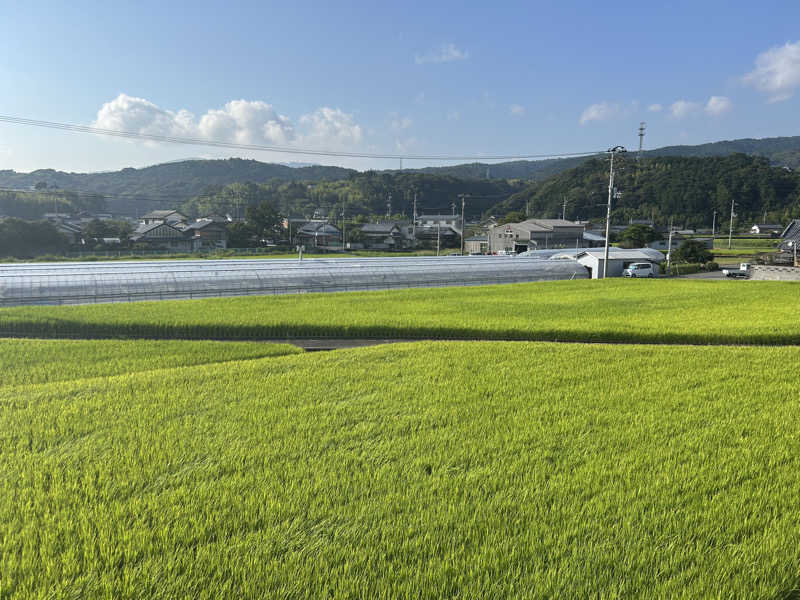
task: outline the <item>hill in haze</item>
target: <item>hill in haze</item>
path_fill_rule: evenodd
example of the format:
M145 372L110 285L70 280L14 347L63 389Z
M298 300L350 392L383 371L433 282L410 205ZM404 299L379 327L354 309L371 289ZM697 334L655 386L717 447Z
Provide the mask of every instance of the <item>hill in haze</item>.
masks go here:
M232 183L314 183L346 180L357 176L358 171L332 166L264 163L254 160L233 158L221 160L194 160L176 161L138 169L126 168L119 171L98 173L67 173L46 168L25 174L9 170L0 171L0 189L28 189L38 184L82 194L99 194L106 197L108 210L118 214L136 215L155 208L173 208L192 198L212 193ZM594 157L573 157L569 158L531 161L513 161L494 164L476 163L405 170L401 172L472 181L491 179L541 182L591 161ZM800 136L723 141L693 146L671 146L644 152L645 158L666 157L717 157L740 153L762 157L771 165L800 169ZM465 194L470 192L469 186L462 186ZM387 175L399 172L381 171ZM475 194L486 192L476 190Z

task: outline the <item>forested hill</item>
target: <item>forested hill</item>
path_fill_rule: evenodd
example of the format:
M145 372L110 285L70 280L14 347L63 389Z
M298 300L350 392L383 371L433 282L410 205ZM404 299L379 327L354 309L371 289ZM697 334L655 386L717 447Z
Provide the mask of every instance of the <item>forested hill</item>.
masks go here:
M759 139L741 139L696 145L669 146L643 152L643 156L649 157L666 156L701 157L725 156L737 153L766 157L774 166L784 166L794 169L800 168L800 136ZM465 178L508 178L541 181L551 176L575 167L591 159L593 157L573 157L569 158L528 161L524 160L492 164L476 163L418 169L422 172Z
M120 171L95 173L67 173L50 169L37 170L30 173L17 173L13 171L0 171L0 188L25 189L41 184L66 190L97 193L109 196L109 210L118 210L126 198L137 198L142 206L148 209L169 206L201 193L209 186L222 186L236 182L264 182L275 180L283 182L302 181L312 182L346 178L357 171L336 167L315 165L295 168L289 166L235 158L221 160L191 160L166 163L139 169L127 168ZM115 202L117 196L122 202Z
M664 225L673 217L676 225L694 228L710 228L715 209L718 223L730 215L731 199L736 203L735 211L741 223L764 221L782 223L800 216L800 172L772 166L766 158L736 154L731 156L702 158L688 157L654 157L637 161L633 155L621 156L615 161L615 186L622 196L614 200L613 223L623 224L632 219L655 219L657 224ZM532 183L505 201L493 206L489 212L498 216L513 211L521 211L537 217L560 217L565 202L567 219L604 219L607 201L608 159L594 158L577 167L554 176L542 183Z

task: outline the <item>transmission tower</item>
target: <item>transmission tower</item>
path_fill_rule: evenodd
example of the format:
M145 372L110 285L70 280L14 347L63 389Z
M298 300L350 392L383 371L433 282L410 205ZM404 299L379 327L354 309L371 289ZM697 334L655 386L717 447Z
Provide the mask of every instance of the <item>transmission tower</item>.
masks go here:
M639 146L637 160L641 160L643 149L643 140L645 135L646 123L641 121L638 131L639 141Z

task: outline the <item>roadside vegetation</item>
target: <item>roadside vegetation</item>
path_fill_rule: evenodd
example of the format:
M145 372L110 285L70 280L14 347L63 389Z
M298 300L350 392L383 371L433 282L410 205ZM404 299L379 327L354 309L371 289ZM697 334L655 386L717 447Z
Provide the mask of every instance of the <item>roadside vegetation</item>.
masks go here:
M62 361L74 364L76 380L0 387L0 595L7 597L379 598L618 597L785 597L800 584L797 514L800 510L800 408L794 371L785 367L800 360L797 348L646 347L531 343L418 343L180 367L107 377L102 364L66 343L62 343ZM153 358L171 355L150 347Z
M274 296L263 296L71 306L12 307L0 309L0 335L19 335L39 337L124 337L222 339L277 339L303 337L425 339L506 339L559 341L732 344L800 344L800 322L797 318L797 284L790 282L761 282L664 280L644 281L612 279L604 281L563 281L508 285Z

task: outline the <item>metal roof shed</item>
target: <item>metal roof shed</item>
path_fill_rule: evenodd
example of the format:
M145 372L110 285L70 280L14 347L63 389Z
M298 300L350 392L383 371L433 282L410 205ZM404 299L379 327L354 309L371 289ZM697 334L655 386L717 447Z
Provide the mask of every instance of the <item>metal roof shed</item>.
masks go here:
M661 252L657 253L659 257L657 258L652 250L630 250L614 249L613 253L609 248L609 256L605 276L610 277L622 277L623 270L631 264L638 262L649 262L657 267L661 260ZM603 276L605 257L603 249L585 251L577 255L577 261L589 270L592 279L597 279Z

